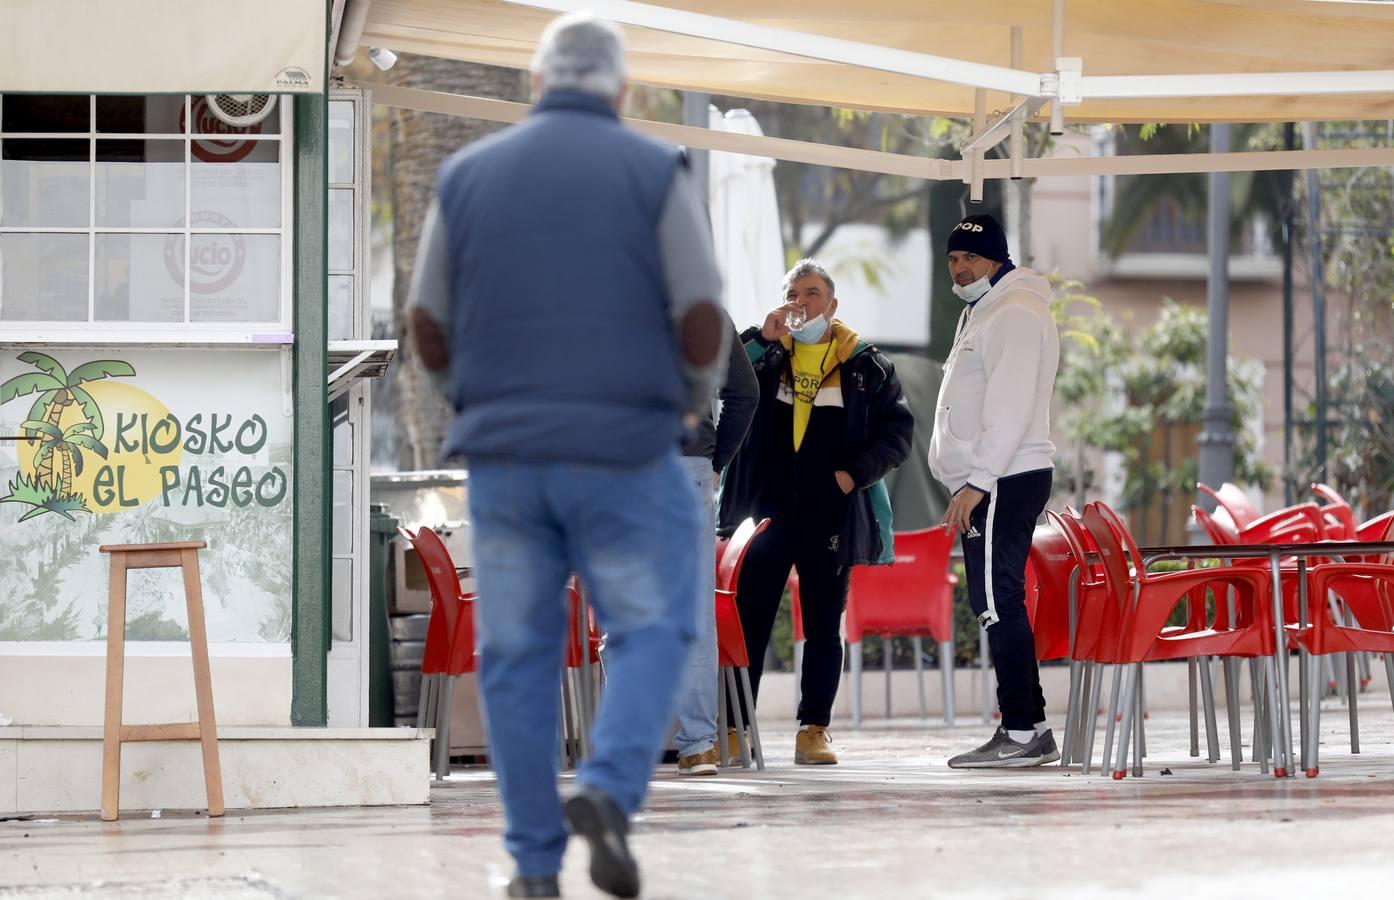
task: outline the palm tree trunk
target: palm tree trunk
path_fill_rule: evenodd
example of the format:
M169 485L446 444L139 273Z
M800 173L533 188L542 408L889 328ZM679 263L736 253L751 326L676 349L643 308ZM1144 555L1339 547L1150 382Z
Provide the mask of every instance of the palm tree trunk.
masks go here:
M70 393L65 390L60 390L46 408L42 421L53 426L61 431L60 421L66 408L74 402Z
M55 455L62 454L62 469L61 467L62 480L60 483L58 492L60 495L64 494L71 493L73 489L74 477L71 451L61 449L55 451Z
M36 485L41 485L45 483L54 483L56 479L54 463L54 456L57 451L53 451L46 455L37 463L35 474L35 481Z
M390 135L394 275L393 310L397 334L407 336L406 308L421 227L434 195L435 178L440 164L449 154L503 126L494 123L395 108L392 113ZM444 397L434 390L409 341L404 339L396 368L400 391L396 415L401 440L398 465L408 469L432 468L438 464L438 452L452 414ZM407 87L519 101L526 99L526 72L403 53L390 73L390 82Z

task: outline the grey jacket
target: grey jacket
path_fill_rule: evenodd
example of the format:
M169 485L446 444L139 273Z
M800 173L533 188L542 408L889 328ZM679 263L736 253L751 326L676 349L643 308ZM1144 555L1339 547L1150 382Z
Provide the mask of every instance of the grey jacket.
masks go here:
M686 437L681 449L682 455L692 457L702 456L711 459L715 473L723 471L743 442L758 405L760 393L759 385L747 353L731 326L732 337L725 383L718 396L721 402L719 421L710 410L701 420L697 428Z

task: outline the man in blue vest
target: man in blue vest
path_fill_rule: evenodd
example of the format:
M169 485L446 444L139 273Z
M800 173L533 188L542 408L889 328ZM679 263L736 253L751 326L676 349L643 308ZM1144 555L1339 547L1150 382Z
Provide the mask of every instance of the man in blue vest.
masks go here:
M636 897L641 881L625 837L661 752L695 625L700 503L678 455L685 429L708 407L726 368L730 324L719 306L721 286L707 223L680 151L624 128L617 115L625 93L624 50L618 27L583 13L557 19L543 33L532 67L537 106L525 122L466 147L442 164L414 275L411 325L424 366L447 380L456 413L444 452L467 457L479 631L480 680L491 750L506 816L505 844L518 866L508 896L559 897L558 875L569 829L590 843L592 881L614 896ZM575 794L561 804L557 791L559 690L566 620L563 586L574 571L588 590L607 636L607 687L591 734L593 753L580 767Z

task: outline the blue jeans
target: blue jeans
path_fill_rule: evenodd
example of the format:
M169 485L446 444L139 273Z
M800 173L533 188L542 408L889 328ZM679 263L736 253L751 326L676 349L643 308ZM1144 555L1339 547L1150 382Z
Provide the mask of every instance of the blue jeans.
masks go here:
M558 794L560 691L567 623L564 586L575 571L587 587L607 639L607 684L591 734L592 755L579 770L577 782L606 792L629 817L643 804L649 777L660 756L684 660L694 632L693 582L696 577L699 521L696 496L675 451L638 468L478 460L470 465L469 493L476 581L480 685L491 749L506 817L505 844L523 877L558 873L567 841Z
M678 731L673 741L680 755L692 755L715 747L717 732L717 685L718 665L716 627L714 612L715 566L715 532L713 498L715 475L710 460L703 457L682 457L691 481L699 494L699 509L705 525L698 543L698 569L695 581L696 638L689 653L677 704Z

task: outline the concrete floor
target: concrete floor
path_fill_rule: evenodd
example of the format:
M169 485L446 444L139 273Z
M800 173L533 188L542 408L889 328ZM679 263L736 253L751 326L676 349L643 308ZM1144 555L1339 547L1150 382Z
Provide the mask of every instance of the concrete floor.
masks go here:
M833 733L844 763L819 769L792 766L792 725L765 725L769 770L681 780L665 766L633 838L651 898L834 898L867 897L1039 898L1154 897L1169 900L1253 896L1335 896L1341 891L1384 892L1394 871L1394 721L1387 693L1362 696L1362 755L1350 756L1344 709L1329 700L1323 723L1322 777L1275 780L1248 762L1237 775L1225 763L1213 767L1189 758L1184 715L1155 715L1149 723L1147 777L1118 782L1052 767L1026 771L970 774L946 769L945 758L987 736L983 725L965 723L953 731L906 720ZM119 823L103 824L92 816L0 822L0 897L449 898L497 897L510 868L499 841L500 814L489 771L462 768L433 792L431 807L231 813L220 821L185 813L131 813ZM588 881L583 847L567 857L562 883L568 898L599 897Z

